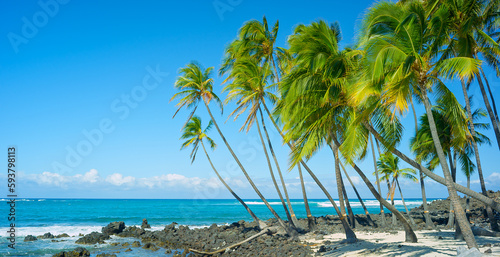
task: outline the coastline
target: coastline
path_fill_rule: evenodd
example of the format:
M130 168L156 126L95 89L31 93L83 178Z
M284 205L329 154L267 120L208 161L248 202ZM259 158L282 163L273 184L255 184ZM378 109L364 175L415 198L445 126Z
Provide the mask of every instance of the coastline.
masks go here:
M308 231L306 219L299 219L299 234L296 240L292 240L279 229L256 238L217 256L245 256L256 253L264 253L268 256L419 256L455 256L458 248L466 243L453 239L454 231L446 227L449 208L449 200L435 200L429 204L430 215L436 229L425 228L422 206L411 209L410 214L415 221L414 229L419 243L405 243L403 228L399 222L393 225L389 213L384 216L389 223L389 227L373 227L369 225L366 215L361 214L355 215L356 221L354 231L359 240L353 244L342 244L345 237L340 220L337 216L329 215L316 217L316 230ZM61 252L70 252L79 247L86 248L92 256L103 254L110 256L182 256L191 249L202 251L211 251L222 249L240 241L250 238L261 231L255 222L241 220L232 223L216 224L209 226L185 226L174 223L164 226L152 225L152 228L142 227L135 222L111 222L106 227L98 226L81 234L76 235L75 231L69 232L70 237L56 237L59 235L39 231L34 237L38 236L37 241L23 242L25 246L38 244L56 249L43 253L47 256ZM476 236L482 253L491 251L492 256L500 256L500 233L495 237ZM475 227L488 228L488 223L483 213L483 205L472 199L471 204L470 218ZM369 214L376 224L382 224L380 214ZM275 219L264 220L271 227L279 227ZM61 228L57 233L62 233L65 227ZM496 197L500 196L498 191Z

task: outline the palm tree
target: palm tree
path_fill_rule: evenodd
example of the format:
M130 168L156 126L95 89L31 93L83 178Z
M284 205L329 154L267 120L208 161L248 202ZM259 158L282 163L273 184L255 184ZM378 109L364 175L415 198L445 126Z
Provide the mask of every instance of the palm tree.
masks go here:
M230 76L225 80L230 82L225 86L223 90L228 92L226 102L237 101L237 108L229 115L237 118L249 108L249 113L241 129L249 130L255 121L262 145L266 158L273 183L277 192L289 221L294 227L298 223L295 214L291 215L276 181L265 143L261 131L261 126L256 115L260 114L263 128L267 139L268 145L273 156L279 174L289 208L291 206L281 170L274 152L264 121L260 107L262 99L266 98L272 102L277 98L270 90L273 84L269 83L273 78L273 74L267 62L261 67L254 59L246 58L241 58L234 63Z
M251 66L257 71L260 67L269 71L269 76L268 80L263 82L270 82L274 79L279 83L279 71L277 68L275 59L282 60L285 50L274 46L279 28L278 20L270 31L265 15L262 22L255 20L248 21L239 29L238 37L226 48L225 55L222 66L219 71L220 75L230 74L224 82L231 80L243 75L245 77L252 76L245 70ZM271 142L267 136L271 153L279 174L287 203L288 209L285 208L287 216L292 224L297 224L298 222L292 207L279 165L272 146ZM273 94L269 92L263 92L266 89L272 89L272 87L264 87L262 92L254 92L254 97L262 97L258 102L257 107L264 101L263 97L268 97ZM241 91L248 90L248 86L237 90L240 95L242 95ZM274 74L268 67L272 65L274 68ZM281 62L278 62L278 66L282 66ZM281 195L278 187L277 189L278 194ZM254 71L252 75L258 75ZM228 87L232 86L229 83ZM250 113L249 117L253 116ZM262 121L264 127L264 121Z
M408 100L412 92L419 92L424 105L431 129L431 133L445 178L446 185L457 216L457 220L469 248L478 246L459 200L438 134L432 113L428 90L434 86L442 83L439 77L451 78L456 75L462 78L471 77L479 71L480 61L473 58L465 57L444 58L438 59L439 53L447 39L446 34L449 16L443 11L436 12L428 19L422 1L410 1L406 4L400 3L382 2L378 3L369 11L364 20L363 39L363 45L366 52L367 67L366 71L373 86L380 91L382 99L387 105L393 106L396 111L403 112L408 108Z
M416 172L412 169L408 168L399 169L399 164L400 158L396 157L390 153L383 153L380 157L377 163L379 170L382 174L381 180L389 179L393 178L392 179L391 191L387 194L391 196L391 200L393 200L395 192L396 186L400 193L403 204L412 224L415 226L416 225L413 219L410 214L408 209L405 203L403 195L400 187L399 180L400 177L416 182L418 180L415 176Z
M181 148L182 149L192 146L193 149L190 155L191 159L191 163L193 163L200 145L201 145L208 160L212 168L219 179L222 183L229 191L243 206L258 225L262 229L267 225L257 217L246 204L230 187L224 180L218 172L214 166L212 162L204 144L203 140L206 140L212 150L216 148L216 143L206 134L212 127L213 123L211 120L208 125L205 129L202 129L201 120L198 116L193 116L183 129L182 137L180 138L185 140Z
M500 54L500 45L488 33L488 31L493 32L500 26L495 21L498 17L498 11L500 7L500 3L496 1L469 0L465 1L439 0L441 1L431 0L428 4L430 11L447 11L451 21L451 26L449 32L451 39L448 51L456 56L472 58L479 60L479 55L482 54L486 62L498 70L498 58ZM486 80L493 107L491 106L482 79L487 80L482 69L480 65L481 74L477 74L476 78L480 88L484 103L489 115L496 137L499 149L500 149L500 132L498 116L493 96L489 87L489 83ZM482 173L478 163L478 172L481 181ZM465 92L464 97L469 98ZM430 6L434 6L432 10Z
M295 232L288 227L271 206L258 189L235 154L219 127L212 114L209 107L209 103L213 100L218 102L222 110L222 103L217 95L213 91L213 79L211 78L211 74L213 67L203 69L199 64L192 62L185 67L180 69L180 74L175 83L175 87L182 91L175 94L171 99L171 101L175 99L180 98L178 103L179 109L185 106L197 108L196 107L201 100L204 104L215 126L227 148L249 182L254 190L278 221L279 224L284 228L287 233L293 237L295 236Z
M329 143L334 133L336 125L333 124L335 115L342 111L342 107L335 108L333 103L327 101L342 101L342 98L334 98L341 94L341 87L334 82L344 83L348 64L345 64L353 54L339 51L337 45L338 34L324 20L307 26L303 25L297 26L293 35L289 37L290 52L296 56L294 69L280 82L280 89L282 98L276 109L279 115L280 120L284 122L285 142L294 141L292 152L292 168L299 163L303 163L302 159L309 159L322 143ZM355 236L335 202L331 199L332 204L341 218L348 239L355 239ZM313 63L308 61L316 56L324 58L321 62L316 62L320 65L315 67ZM313 136L314 140L309 141L303 137ZM312 123L316 124L314 129L308 128ZM341 69L334 71L333 65ZM305 167L314 179L313 174Z
M435 118L440 140L443 146L444 151L448 158L454 181L456 178L457 157L461 160L462 170L470 170L470 161L468 155L472 154L472 141L480 144L485 143L489 143L489 139L481 133L474 131L474 134L467 128L468 118L464 109L458 102L452 93L443 89L444 93L440 98L437 105L433 107L433 115ZM420 128L411 140L411 148L417 155L417 160L428 162L428 169L433 170L439 163L438 157L434 147L430 133L430 127L425 115L420 117ZM474 122L478 119L487 115L482 109L476 109L472 116L474 126L480 128L488 128L488 124ZM454 223L454 218L453 205L450 209L448 227L453 227Z

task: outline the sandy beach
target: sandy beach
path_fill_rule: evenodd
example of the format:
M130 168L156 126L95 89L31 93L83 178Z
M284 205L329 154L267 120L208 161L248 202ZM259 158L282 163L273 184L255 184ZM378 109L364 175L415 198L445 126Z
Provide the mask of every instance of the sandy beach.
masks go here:
M439 231L430 230L416 231L418 239L418 243L404 243L404 231L392 232L387 233L381 232L373 232L357 231L358 242L351 244L346 244L338 243L345 239L345 234L341 233L337 233L325 235L323 240L318 240L305 237L301 239L307 242L316 245L312 248L317 252L321 245L327 245L326 250L323 254L323 256L339 257L344 256L425 256L429 257L440 256L457 256L457 247L466 246L465 241L458 241L453 238L454 234L454 230L443 230ZM475 236L481 253L485 253L490 248L492 252L485 256L500 256L500 238L479 236ZM330 245L327 241L331 241Z

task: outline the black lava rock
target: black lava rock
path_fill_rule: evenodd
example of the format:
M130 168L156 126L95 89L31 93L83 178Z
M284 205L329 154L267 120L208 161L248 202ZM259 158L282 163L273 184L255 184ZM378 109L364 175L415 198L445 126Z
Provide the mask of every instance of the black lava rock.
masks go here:
M121 233L125 228L125 223L122 221L118 222L112 222L105 227L102 228L102 233L109 235L113 235Z

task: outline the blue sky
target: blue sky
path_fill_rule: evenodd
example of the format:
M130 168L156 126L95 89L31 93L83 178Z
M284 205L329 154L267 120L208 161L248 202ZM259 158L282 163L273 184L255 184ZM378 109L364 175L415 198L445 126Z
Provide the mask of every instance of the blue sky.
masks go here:
M36 2L1 1L0 6L0 36L0 118L0 147L17 146L18 193L21 197L136 198L231 198L217 180L204 156L200 154L194 164L190 165L189 150L180 151L180 130L189 112L182 110L174 120L175 103L168 101L175 92L173 85L179 68L194 60L218 70L226 45L232 40L243 23L252 19L261 20L264 14L270 23L280 22L278 44L286 47L286 38L297 24L307 24L319 19L339 22L343 32L343 47L354 42L356 24L373 1L342 2L336 1L313 1L306 4L292 1L282 4L277 2L236 0L192 1L70 1L43 0ZM227 138L267 197L276 198L256 132L239 133L242 120L224 122L234 105L229 104L222 115L212 107ZM243 198L256 198L214 130L211 135L220 146L211 155L216 167ZM499 154L498 147L483 145L480 149L489 189L500 189L500 170L496 164ZM332 153L324 148L308 163L335 195ZM296 170L285 175L292 198L301 197ZM288 150L282 146L277 133L270 129L282 167L287 166ZM446 197L445 187L428 181L429 197ZM315 198L325 197L306 175L308 193ZM498 100L500 84L491 71L487 71L492 88ZM405 183L409 197L419 197L418 184ZM413 133L413 119L410 115L404 122L406 138ZM359 165L370 175L373 171L372 158L368 158ZM364 197L370 198L370 192L359 182L359 178L351 171ZM221 79L215 75L215 90L223 99ZM206 125L209 116L201 106L197 111ZM473 88L476 106L481 103L479 91ZM405 152L410 153L406 139L399 147ZM487 134L494 141L494 135L490 130ZM473 187L478 190L477 182L473 180ZM0 161L5 168L6 157ZM459 175L459 181L465 181L464 177Z

